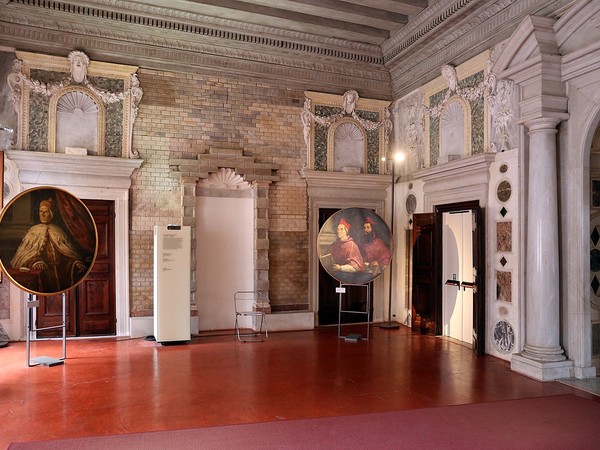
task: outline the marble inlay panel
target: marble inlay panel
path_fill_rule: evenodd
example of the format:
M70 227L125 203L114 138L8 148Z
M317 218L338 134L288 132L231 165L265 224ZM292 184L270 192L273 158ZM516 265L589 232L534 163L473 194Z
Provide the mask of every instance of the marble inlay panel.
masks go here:
M367 173L372 174L378 174L380 161L379 154L380 143L379 140L379 129L373 130L366 130L367 138ZM361 118L375 123L381 120L379 113L371 111L356 110L356 114Z
M429 165L432 166L436 165L440 154L440 143L439 139L440 127L440 121L439 117L430 117L429 122L429 140L430 158ZM428 106L433 107L440 103L444 99L448 89L444 90L429 97L430 102Z
M29 132L28 140L30 151L48 151L48 143L49 129L48 131L50 97L31 91L30 97ZM105 103L106 114L105 133L105 156L121 157L123 144L123 102L119 101L112 103ZM125 88L124 81L120 79L114 79L103 77L89 77L88 79L91 85L100 90L116 94L123 92ZM62 72L50 71L39 69L31 69L30 78L45 84L60 83L68 79L68 74Z
M484 123L485 119L484 112L484 97L482 96L475 100L469 102L471 109L471 153L474 154L484 153ZM484 81L484 74L482 70L473 75L464 79L460 83L462 87L475 87Z
M512 252L512 221L506 222L497 222L496 227L497 252Z
M497 271L496 270L497 290L497 300L501 301L512 302L512 276L511 272Z
M596 323L592 324L592 355L595 356L600 356L600 323Z
M494 343L496 347L500 352L505 353L510 353L514 347L515 339L514 331L511 324L506 320L499 320L494 327L494 331L493 335Z

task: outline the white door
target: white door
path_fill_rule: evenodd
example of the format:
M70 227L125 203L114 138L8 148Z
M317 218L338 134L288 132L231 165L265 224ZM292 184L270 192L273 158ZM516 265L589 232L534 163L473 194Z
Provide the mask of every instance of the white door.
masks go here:
M443 335L465 342L472 343L473 317L473 289L460 287L461 282L474 282L473 264L472 219L472 211L466 211L443 213L442 252L443 256L442 273L444 283L442 291L442 309Z

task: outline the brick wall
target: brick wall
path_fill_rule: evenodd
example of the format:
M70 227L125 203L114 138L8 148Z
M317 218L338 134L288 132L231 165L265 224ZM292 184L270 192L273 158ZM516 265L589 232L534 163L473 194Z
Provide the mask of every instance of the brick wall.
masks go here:
M181 183L171 175L169 160L196 158L198 154L208 153L211 148L228 148L241 149L244 155L253 156L257 162L278 164L278 181L269 186L270 301L274 309L288 309L293 304L302 309L307 309L308 262L307 231L307 201L305 184L299 173L306 160L300 115L304 99L304 92L269 85L250 79L194 75L142 69L138 72L144 94L134 128L133 146L145 163L134 173L131 194L131 234L130 238L131 312L133 316L151 315L153 308L153 226L181 222Z

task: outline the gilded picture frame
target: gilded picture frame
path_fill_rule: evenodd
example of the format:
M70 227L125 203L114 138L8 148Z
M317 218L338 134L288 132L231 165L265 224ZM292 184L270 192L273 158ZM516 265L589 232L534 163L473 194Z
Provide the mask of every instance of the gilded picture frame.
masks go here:
M0 218L0 267L9 280L25 291L38 295L52 295L59 294L73 288L83 281L90 271L97 255L98 237L96 225L90 212L82 201L66 190L47 186L42 186L26 190L15 196L3 209Z
M362 285L370 282L381 275L390 264L393 253L393 244L392 235L389 228L382 218L372 211L365 208L347 208L336 212L323 224L318 236L318 251L320 262L329 275L343 284Z
M4 151L0 149L0 215L2 211L4 203ZM3 279L3 273L1 269L0 271L0 284L2 283Z

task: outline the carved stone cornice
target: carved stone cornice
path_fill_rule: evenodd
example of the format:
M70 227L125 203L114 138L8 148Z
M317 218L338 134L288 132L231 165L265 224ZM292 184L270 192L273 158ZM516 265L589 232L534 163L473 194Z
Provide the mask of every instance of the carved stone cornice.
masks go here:
M296 84L299 89L305 88L308 82L322 90L339 91L351 86L367 97L389 99L391 95L391 88L388 71L382 66L354 64L334 64L326 60L317 61L256 52L243 52L239 50L184 41L156 40L153 36L128 35L119 31L109 32L103 29L91 30L87 27L75 27L69 34L55 29L6 24L0 29L0 38L6 38L4 42L14 42L21 50L56 52L59 41L67 53L74 48L85 48L87 53L96 60L106 59L149 68L179 71L190 73L207 72L233 74L252 76L261 76L281 85L290 86Z
M412 28L404 27L391 39L385 44L384 51L387 66L390 70L395 97L401 96L419 87L437 76L437 69L447 63L459 64L484 50L509 37L514 30L527 15L538 13L543 15L558 10L571 1L561 0L550 5L545 0L481 0L474 2L466 0L454 0L449 6L447 2L438 2L445 5L444 9L438 4L430 6L411 24ZM455 8L464 9L460 22L454 25L447 11L451 11ZM394 43L401 51L394 55L395 50L386 47Z
M429 6L396 32L381 46L240 22L234 20L210 17L192 12L116 0L86 0L70 1L12 0L0 9L0 38L5 46L12 45L16 48L55 54L62 50L67 53L75 48L82 48L97 60L103 58L148 68L192 72L213 72L266 78L275 83L331 92L341 93L351 86L363 96L388 100L402 96L435 78L439 67L449 63L457 65L507 38L526 15L561 16L573 0L455 0L431 1Z
M258 47L260 52L269 51L280 54L284 53L319 57L324 56L338 60L358 63L383 64L380 46L257 25L225 19L208 17L178 10L111 0L94 1L92 6L85 8L76 8L67 2L54 1L37 4L20 4L13 2L10 10L2 11L1 17L8 22L57 29L58 22L62 31L79 32L84 28L86 33L104 33L106 37L132 39L144 35L155 40L156 45L167 42L173 45L186 41L201 42L228 48L236 48L255 53ZM125 10L125 14L110 14L114 9Z

